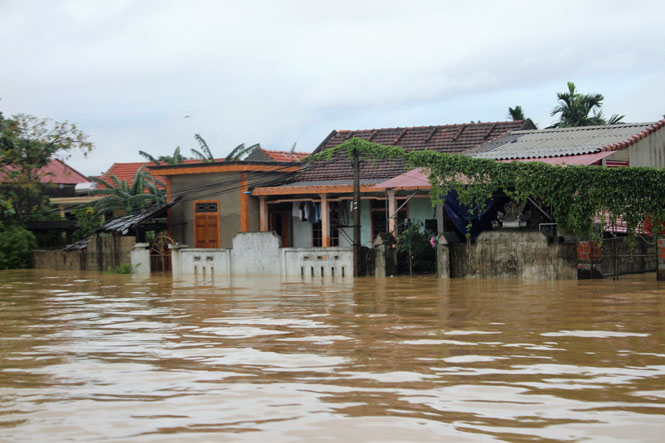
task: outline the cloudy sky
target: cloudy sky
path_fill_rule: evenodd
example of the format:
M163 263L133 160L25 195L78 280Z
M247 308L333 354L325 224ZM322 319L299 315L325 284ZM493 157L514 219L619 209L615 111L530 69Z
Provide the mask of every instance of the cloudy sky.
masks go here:
M99 174L116 161L139 161L138 149L157 155L171 154L178 145L187 153L195 146L194 133L201 133L217 156L223 156L239 143L259 143L267 149L289 149L297 141L297 151L311 152L332 129L357 129L505 120L508 106L522 105L526 114L543 128L555 120L549 115L567 81L574 81L581 92L603 93L605 114L621 113L628 122L655 121L665 115L665 3L661 1L561 1L553 2L513 1L331 1L81 0L0 0L0 111L6 116L24 113L77 123L97 146L87 159L75 154L68 162L84 174Z

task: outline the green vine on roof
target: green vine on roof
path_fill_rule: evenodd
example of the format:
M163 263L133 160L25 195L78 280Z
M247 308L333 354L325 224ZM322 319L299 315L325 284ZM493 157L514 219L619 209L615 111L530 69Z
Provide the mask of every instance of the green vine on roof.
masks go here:
M525 204L530 198L543 207L550 208L557 224L563 228L574 232L581 238L600 240L600 231L593 229L597 223L613 225L620 219L625 223L627 235L632 238L636 236L641 225L646 221L650 223L656 236L663 236L665 217L665 170L641 167L619 168L607 168L588 166L556 166L538 162L513 162L505 163L459 155L454 155L425 150L408 152L401 147L380 145L357 138L352 138L339 145L310 157L308 161L330 161L336 153L343 152L350 159L358 151L361 161L373 161L377 159L404 160L407 169L422 168L427 175L432 186L431 197L433 204L441 203L448 191L456 191L460 202L472 211L481 211L494 194L502 192L519 204Z

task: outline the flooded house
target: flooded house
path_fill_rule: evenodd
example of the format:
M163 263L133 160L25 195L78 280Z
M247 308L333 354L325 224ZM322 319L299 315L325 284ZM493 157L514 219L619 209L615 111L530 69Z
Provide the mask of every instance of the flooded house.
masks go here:
M450 276L465 276L538 279L600 278L638 272L655 271L658 267L657 246L649 232L642 231L636 246L625 241L626 228L621 221L606 227L602 246L598 247L559 230L551 212L531 200L525 207L519 208L506 198L496 200L498 218L471 242L464 244L447 244L439 250L439 260L449 263ZM638 167L665 168L665 119L655 122L580 127L515 131L465 153L470 156L505 162L541 162L552 165L581 165L597 167Z

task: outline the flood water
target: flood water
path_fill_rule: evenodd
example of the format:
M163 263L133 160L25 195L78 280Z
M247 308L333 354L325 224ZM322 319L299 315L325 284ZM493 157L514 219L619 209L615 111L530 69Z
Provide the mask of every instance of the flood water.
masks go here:
M126 440L135 441L495 441L662 441L665 426L665 284L656 282L654 274L611 281L522 282L478 280L438 280L434 277L297 281L255 278L215 282L173 282L171 278L34 271L4 271L0 273L0 441Z

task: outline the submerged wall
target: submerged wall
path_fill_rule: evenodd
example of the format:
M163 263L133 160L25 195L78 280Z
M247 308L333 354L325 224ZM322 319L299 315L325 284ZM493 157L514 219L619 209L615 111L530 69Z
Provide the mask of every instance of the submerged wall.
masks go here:
M542 280L561 280L577 278L577 261L576 244L565 244L549 243L547 237L538 231L509 230L483 231L472 244L460 243L450 245L450 277L469 277L503 279Z
M136 242L134 236L114 236L110 237L90 237L87 249L70 251L54 250L35 250L31 252L33 267L37 269L80 270L105 271L122 263L131 263L131 251Z
M247 275L307 277L353 277L353 248L338 247L328 248L281 248L281 238L273 232L238 233L233 241L233 248L225 249L212 249L190 248L183 246L172 246L172 262L173 276L177 277L189 275L204 278L227 277L231 275Z

